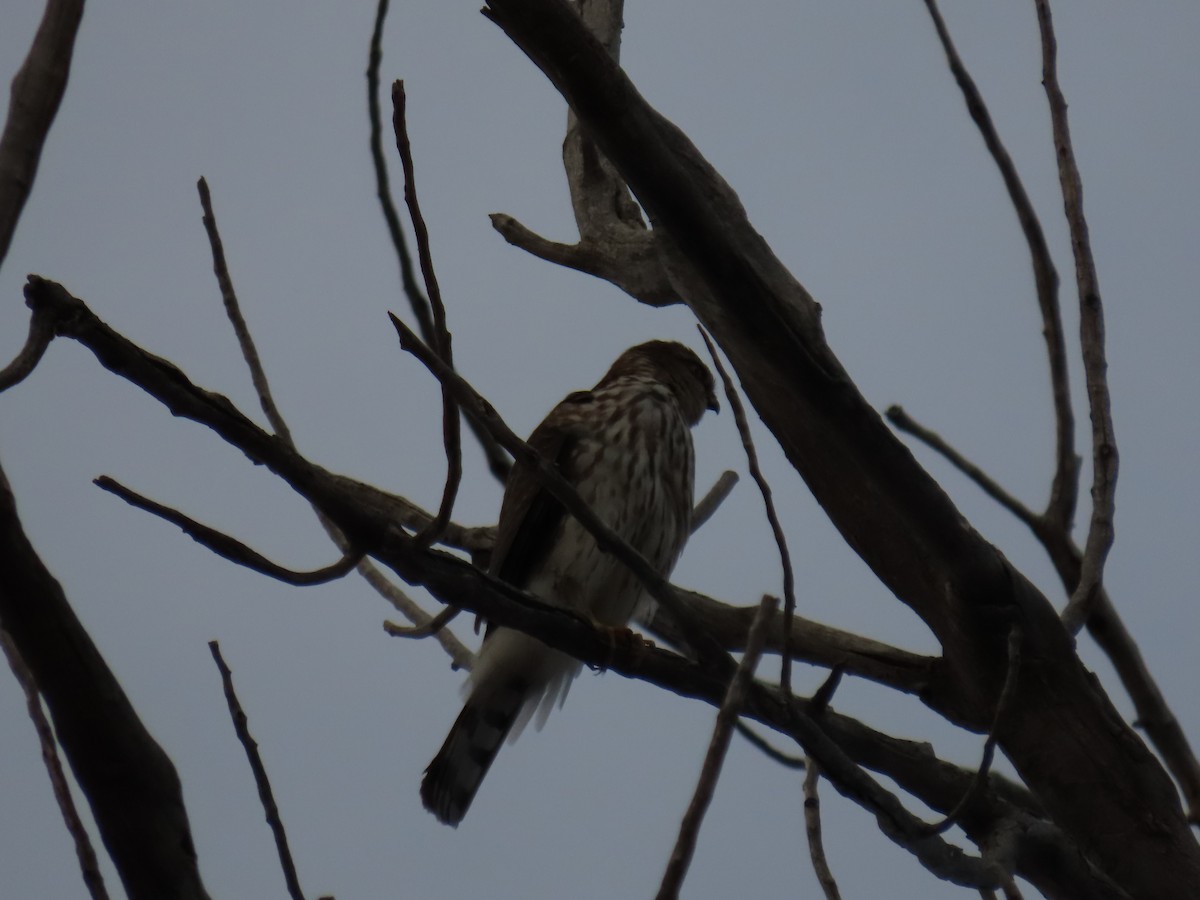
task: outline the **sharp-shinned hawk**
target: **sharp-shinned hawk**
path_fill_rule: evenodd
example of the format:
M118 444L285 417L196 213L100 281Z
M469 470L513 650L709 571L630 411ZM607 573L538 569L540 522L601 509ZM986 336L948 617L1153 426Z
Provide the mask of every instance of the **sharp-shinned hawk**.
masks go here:
M570 482L593 511L665 576L669 574L690 532L694 462L690 430L708 409L718 409L712 375L694 352L678 342L651 341L624 351L592 390L575 392L558 404L532 434L528 442ZM520 631L489 626L467 684L465 705L437 755L427 769L421 787L422 802L440 821L455 826L462 820L505 737L517 733L536 711L539 728L554 705L560 704L581 664ZM600 550L589 533L540 485L528 466L517 462L507 481L489 570L493 575L554 605L572 610L611 628L625 625L645 596L641 584L619 560Z

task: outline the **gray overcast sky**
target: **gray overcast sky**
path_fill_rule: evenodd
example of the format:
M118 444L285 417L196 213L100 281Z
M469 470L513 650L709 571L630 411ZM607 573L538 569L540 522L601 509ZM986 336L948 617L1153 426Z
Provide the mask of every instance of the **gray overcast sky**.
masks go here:
M459 677L434 643L397 643L379 628L389 609L358 579L306 590L285 587L216 559L177 532L92 487L102 472L236 535L286 565L314 568L336 557L305 504L208 433L167 413L70 342L56 342L29 381L0 400L0 452L30 535L181 776L204 876L214 898L283 896L282 878L205 642L220 639L272 777L306 892L340 898L504 896L604 898L653 894L706 747L713 710L613 676L584 675L549 726L504 749L463 827L446 830L419 807L418 778L457 712ZM61 281L114 327L253 414L257 407L213 281L194 182L208 176L234 279L280 404L304 453L319 463L433 506L443 479L437 386L399 350L384 312L404 309L369 170L364 78L372 5L314 3L92 4L83 22L68 91L0 281L0 356L15 353L28 325L20 288L30 271ZM1043 504L1051 475L1052 425L1046 368L1026 251L999 180L965 111L920 2L708 3L630 0L622 61L649 101L683 128L737 190L761 233L823 305L828 339L872 404L903 403L1034 507ZM1186 730L1200 739L1196 678L1197 386L1200 93L1200 6L1182 2L1127 3L1057 2L1061 68L1106 306L1114 413L1122 458L1116 544L1106 582ZM647 310L603 283L529 259L493 234L486 213L503 210L550 237L574 239L559 155L566 107L542 76L470 2L395 3L387 31L383 79L406 78L420 190L461 367L519 431L528 431L565 392L592 384L619 350L653 336L698 341L686 312ZM798 778L735 742L684 893L695 898L816 894L804 843ZM947 2L946 17L1022 173L1056 250L1073 341L1072 275L1043 97L1032 3ZM759 439L792 544L805 615L919 651L937 652L931 637L845 547L760 429ZM11 897L85 897L14 681L0 675L0 892ZM778 563L756 494L747 479L684 554L675 580L741 604L780 587ZM826 847L845 896L959 897L877 833L870 817L825 788ZM859 683L847 683L836 705L895 735L932 738L943 756L974 765L981 739L946 733L917 702ZM973 522L1060 604L1058 583L1029 534L938 460L917 450ZM730 416L707 419L697 434L699 490L725 468L745 469ZM5 9L0 71L17 70L42 10L32 1ZM457 519L492 523L500 494L472 452ZM1080 648L1124 712L1130 704L1087 639ZM800 687L815 687L823 673L800 667Z

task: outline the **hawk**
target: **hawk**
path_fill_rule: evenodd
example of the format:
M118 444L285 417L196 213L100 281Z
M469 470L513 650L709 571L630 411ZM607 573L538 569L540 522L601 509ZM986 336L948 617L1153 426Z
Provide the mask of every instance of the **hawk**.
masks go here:
M694 457L690 431L707 409L718 410L712 374L692 350L676 342L650 341L623 352L593 389L572 393L559 403L533 432L528 442L570 482L593 511L665 576L670 574L689 534L693 494ZM420 791L424 805L441 821L455 827L462 820L506 735L515 737L536 711L539 729L554 706L561 704L581 664L520 631L489 626L467 683L465 705L440 750L426 770ZM604 626L624 626L645 597L641 584L621 562L600 550L589 533L540 485L527 465L517 462L507 481L489 573L550 603L577 612Z

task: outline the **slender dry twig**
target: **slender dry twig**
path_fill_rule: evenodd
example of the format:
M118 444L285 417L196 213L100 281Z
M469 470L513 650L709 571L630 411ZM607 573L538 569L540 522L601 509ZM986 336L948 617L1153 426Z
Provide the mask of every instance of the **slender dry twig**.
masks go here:
M230 276L206 181L202 178L198 186L205 215L204 222L209 239L215 272L227 314L234 329L243 357L247 364L262 409L276 435L292 450L296 447L288 426L274 401L267 377L240 308L240 304ZM361 559L358 564L358 572L379 594L419 627L429 620L429 614L391 582L369 560ZM437 639L450 656L455 667L469 666L474 656L448 629L437 633ZM331 539L348 558L354 551L339 529L318 509L314 508L319 521ZM411 518L428 522L432 517L405 501ZM463 530L453 525L456 546L465 546Z
M427 342L434 343L434 326L429 301L418 286L412 260L392 196L382 138L382 119L379 101L379 72L382 59L382 36L390 0L379 0L370 41L368 66L366 74L368 90L368 108L370 124L370 149L376 181L376 190L390 238L399 263L403 291L417 322L419 332ZM468 425L482 448L490 473L503 484L506 480L511 464L507 456L486 430L481 427L468 416Z
M41 358L54 336L53 328L43 315L33 314L31 318L26 342L15 358L0 372L0 393L19 383L31 373Z
M820 776L820 769L810 758L807 762L807 771L803 782L805 827L813 867L819 884L827 900L840 900L840 893L834 876L828 864L823 845L818 787Z
M1039 531L1043 526L1042 517L1008 492L978 466L960 453L938 434L917 422L900 405L892 405L885 412L887 419L899 430L915 437L936 451L994 500L1035 531Z
M698 329L722 381L745 452L750 473L760 490L763 500L766 514L779 552L783 574L784 612L784 640L781 657L780 685L786 695L791 693L791 633L796 604L795 598L794 575L786 539L774 506L771 489L760 468L744 409L732 380L723 365L710 338L704 328L698 325Z
M206 179L202 177L196 182L203 210L203 223L209 240L214 270L227 315L233 327L263 411L275 432L290 443L294 443L287 425L275 405L261 360L251 334L240 309L240 305L233 285L213 209L210 191Z
M420 267L433 313L433 330L429 342L447 366L453 368L452 337L447 326L446 312L432 260L428 230L419 205L415 181L415 169L406 122L406 97L403 81L397 79L392 87L394 133L404 175L404 194L417 244ZM434 519L415 536L419 545L429 547L440 538L450 520L462 476L461 438L459 410L449 389L442 384L443 439L447 463L447 473L442 499Z
M411 255L404 237L397 209L393 201L382 137L382 118L379 100L380 77L379 72L382 59L382 36L390 0L379 0L377 7L369 48L369 58L367 71L368 105L370 125L370 147L376 181L376 191L391 240L399 262L403 289L421 333L428 339L432 338L433 326L429 303L417 283Z
M1080 309L1080 335L1091 421L1093 457L1092 510L1078 583L1062 615L1064 624L1074 635L1085 623L1095 607L1102 583L1104 565L1114 538L1115 491L1118 474L1118 455L1106 374L1105 331L1102 301L1083 207L1082 184L1071 141L1067 115L1067 105L1058 81L1056 60L1057 48L1048 0L1035 0L1043 54L1043 84L1049 105L1061 188L1074 257Z
M272 562L232 537L200 523L173 509L151 500L135 492L108 476L100 476L92 482L102 489L119 497L129 504L174 524L195 541L225 559L288 584L296 586L309 586L325 584L345 576L364 558L361 551L349 551L336 563L314 571L302 572L287 569Z
M807 764L804 758L786 754L776 748L760 735L739 719L735 724L735 730L740 734L753 746L769 758L787 768L797 770L804 770Z
M209 641L210 651L221 675L224 693L237 736L243 746L254 777L267 822L273 834L289 895L295 900L304 900L294 863L288 845L286 834L264 765L258 750L258 745L248 730L248 720L234 690L231 671L223 658L217 640Z
M711 517L729 495L739 480L737 473L731 470L725 470L702 499L692 509L690 533L695 534Z
M49 0L25 61L13 79L7 120L0 141L0 265L5 258L25 203L33 187L43 146L66 89L75 41L84 6L83 0Z
M761 654L766 622L779 602L777 598L765 594L758 608L747 648L730 683L717 715L714 729L693 797L684 815L677 839L657 894L657 900L672 900L677 897L693 855L700 827L712 797L729 745L734 725L738 718Z
M392 636L417 639L428 637L436 634L458 615L462 610L452 606L448 606L426 623L409 627L401 626L387 620L383 624L385 632Z
M591 535L601 549L614 555L629 569L653 598L667 608L678 624L688 645L718 673L735 669L733 661L715 640L692 622L668 581L640 554L604 523L566 480L535 450L511 430L488 401L435 353L401 320L389 313L403 349L415 356L440 382L452 390L458 403L480 422L506 450L529 465L533 475Z
M964 810L974 801L986 785L1004 715L1009 708L1018 678L1021 665L1021 645L1023 634L1019 624L1015 622L1010 626L1007 642L1007 665L1005 677L994 715L984 747L980 764L968 788L957 803L943 819L927 826L930 833L943 833L957 823Z
M958 54L935 0L924 0L947 58L950 69L964 97L969 113L976 124L1004 182L1029 249L1038 303L1041 314L1049 364L1056 426L1056 465L1045 516L1068 529L1074 516L1078 494L1079 460L1075 452L1075 428L1070 396L1066 349L1058 295L1059 278L1035 209L1026 192L1012 160L1000 139L981 94Z
M33 674L25 663L15 643L7 632L0 628L0 646L25 696L28 713L38 736L42 757L65 824L74 844L84 883L93 900L107 900L108 896L94 849L76 808L57 750L57 743L51 726L43 710L40 693Z

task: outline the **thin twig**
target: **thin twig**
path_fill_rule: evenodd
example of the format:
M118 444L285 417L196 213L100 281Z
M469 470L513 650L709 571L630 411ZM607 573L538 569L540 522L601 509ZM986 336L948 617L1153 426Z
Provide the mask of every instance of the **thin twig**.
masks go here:
M176 525L195 541L223 558L262 574L294 586L313 586L327 583L345 576L364 558L361 551L348 552L336 563L314 571L298 572L277 565L234 538L200 523L173 509L151 500L135 492L108 476L100 476L92 482L105 491L112 493L134 506Z
M763 500L766 514L779 552L783 574L784 612L784 640L781 657L780 685L785 694L791 694L791 639L792 623L796 607L793 569L785 536L774 506L771 489L760 468L744 409L732 380L722 364L714 346L706 331L698 325L699 330L722 381L745 452L750 473L760 490Z
M212 252L214 268L227 314L233 326L243 357L247 364L262 408L275 434L291 449L295 450L295 442L286 423L274 402L269 383L240 308L240 303L232 284L206 182L202 178L198 186L205 214L204 221ZM383 575L373 563L361 558L357 567L361 576L387 601L419 627L429 620L429 615ZM450 656L455 667L469 667L474 656L448 629L437 633L437 639ZM338 528L318 509L313 508L322 526L347 559L353 554L353 549ZM420 511L410 504L414 515Z
M1078 583L1062 615L1063 622L1072 634L1077 633L1094 609L1101 586L1105 561L1114 539L1115 490L1118 476L1118 453L1111 413L1111 406L1106 374L1105 331L1102 301L1083 207L1082 184L1071 141L1067 115L1067 105L1058 81L1056 62L1057 47L1048 0L1035 0L1043 55L1043 84L1049 104L1061 189L1074 257L1080 309L1080 335L1091 421L1093 458L1092 510Z
M917 422L900 405L892 405L885 412L887 419L899 430L915 437L937 452L993 499L1036 532L1042 528L1041 517L1009 493L977 465L969 460L936 433Z
M7 632L0 628L0 646L25 696L28 713L38 736L42 757L65 824L74 844L84 883L93 900L109 900L94 849L76 808L57 750L57 743L51 726L43 710L40 693L33 674L25 663L15 643Z
M677 897L694 852L699 830L712 797L729 745L734 724L737 720L761 653L767 622L778 603L778 599L765 594L760 603L746 651L738 665L717 715L714 729L693 797L684 815L677 840L670 857L657 896L657 900L672 900Z
M43 314L35 313L31 315L29 330L25 344L14 359L0 372L0 393L19 383L31 373L45 352L54 336L53 327Z
M267 822L273 834L289 894L295 900L305 900L289 848L286 835L265 768L258 750L258 745L249 732L247 717L235 693L231 671L223 659L218 642L214 640L209 642L210 651L221 675L224 693L237 736L245 751L254 777Z
M446 312L432 260L428 230L421 211L416 190L414 161L406 123L406 97L403 81L397 79L392 87L394 133L404 175L404 194L417 244L420 267L433 313L433 331L428 341L447 366L453 368L452 337L447 326ZM416 535L417 544L427 548L439 539L450 519L462 476L461 436L459 410L448 387L442 385L443 442L447 461L447 473L442 499L434 519Z
M274 431L289 443L293 443L290 431L275 405L261 361L251 334L242 314L224 253L223 244L217 226L209 189L205 178L201 177L196 183L203 210L203 222L209 240L214 269L227 315L233 327L263 411Z
M827 900L840 900L841 896L834 876L828 864L823 845L818 788L820 773L819 767L809 758L806 774L803 782L805 826L810 855L818 882Z
M394 637L421 639L437 634L451 621L458 615L461 610L452 606L448 606L427 622L421 625L401 626L387 620L383 624L385 632Z
M742 721L738 720L735 724L735 730L745 738L748 742L774 761L787 768L797 770L804 770L806 766L806 760L802 757L793 756L780 751Z
M1074 417L1071 404L1066 349L1058 295L1059 278L1038 217L1017 172L1016 167L1000 139L981 94L958 54L935 0L924 0L947 58L950 69L964 97L969 113L976 124L1004 182L1029 250L1049 362L1056 426L1056 463L1046 515L1068 528L1074 516L1078 494L1079 461L1075 452Z
M405 240L397 209L393 201L382 137L382 118L379 100L380 77L379 72L382 59L382 36L390 0L379 0L370 41L368 69L366 73L368 92L368 106L370 125L370 148L376 180L377 194L393 246L399 262L403 290L421 333L427 339L432 340L433 326L429 303L417 283L411 256Z
M729 495L738 482L739 476L733 470L725 470L702 499L695 505L692 511L690 532L694 534L707 522Z
M968 788L958 802L943 819L927 826L930 833L937 834L943 833L956 824L959 817L985 786L993 759L1003 717L1011 704L1021 665L1021 646L1023 635L1020 625L1015 622L1010 627L1007 642L1007 665L1005 678L985 744L980 764Z
M665 606L675 618L689 646L718 672L735 668L732 659L711 637L692 622L668 581L639 553L602 521L567 480L534 449L511 430L492 406L460 375L448 366L401 320L389 313L403 349L415 356L443 385L448 385L459 404L484 426L505 449L528 465L533 475L591 535L601 549L614 555L629 569L653 598Z

